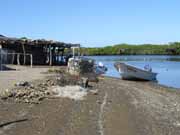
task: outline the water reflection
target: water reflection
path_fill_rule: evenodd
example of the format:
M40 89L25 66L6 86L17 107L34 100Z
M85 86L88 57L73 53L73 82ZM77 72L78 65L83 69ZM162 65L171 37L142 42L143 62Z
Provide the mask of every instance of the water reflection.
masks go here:
M175 62L180 61L180 56L176 56L164 55L127 55L129 56L124 55L122 56L87 56L90 57L95 58L95 59L103 61L177 61Z

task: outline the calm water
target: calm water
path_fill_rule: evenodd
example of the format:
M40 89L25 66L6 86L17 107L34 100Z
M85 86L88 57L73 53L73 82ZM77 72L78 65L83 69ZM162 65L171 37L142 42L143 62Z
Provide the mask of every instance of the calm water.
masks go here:
M152 55L154 56L148 55L144 55L136 56L133 55L129 56L88 56L91 58L95 59L97 63L98 62L103 62L104 65L108 67L108 71L106 74L107 76L120 77L119 73L116 70L113 65L115 63L113 62L120 61L125 62L132 65L143 68L144 66L144 65L148 64L152 67L153 71L158 73L157 78L159 84L161 84L173 87L180 88L180 56L160 56Z

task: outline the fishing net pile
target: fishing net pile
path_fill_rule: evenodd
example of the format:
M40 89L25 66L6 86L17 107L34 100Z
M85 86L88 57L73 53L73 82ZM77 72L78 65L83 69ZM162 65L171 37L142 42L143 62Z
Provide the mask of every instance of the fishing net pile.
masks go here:
M82 75L90 73L93 73L94 71L94 60L86 58L74 59L76 58L71 58L70 60L69 58L68 67L68 72L71 74L78 75Z

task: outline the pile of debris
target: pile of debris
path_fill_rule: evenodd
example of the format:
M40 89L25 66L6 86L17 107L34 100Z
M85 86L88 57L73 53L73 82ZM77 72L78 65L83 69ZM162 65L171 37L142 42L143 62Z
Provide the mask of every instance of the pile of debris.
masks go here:
M33 84L29 85L23 85L27 83L28 82L20 82L16 84L24 84L22 85L16 86L14 89L10 90L4 90L6 91L2 93L1 98L1 99L5 100L12 99L16 101L17 102L34 103L38 103L48 95L50 95L50 91L48 91L48 88L42 85L36 86L36 88Z
M90 59L80 59L79 62L79 70L80 74L83 74L81 75L88 73L93 73L94 71L94 63L95 65L94 60Z
M24 81L16 83L14 89L10 90L6 90L0 95L1 99L6 100L12 100L18 102L23 102L33 104L33 103L37 104L41 102L44 98L46 98L54 96L55 93L51 90L52 86L61 86L74 85L78 85L82 84L82 83L81 79L77 78L77 77L66 74L59 74L55 76L49 76L47 79L35 81L33 82L28 82Z
M89 73L93 73L94 71L94 60L87 58L70 58L68 62L68 72L73 75L81 75Z

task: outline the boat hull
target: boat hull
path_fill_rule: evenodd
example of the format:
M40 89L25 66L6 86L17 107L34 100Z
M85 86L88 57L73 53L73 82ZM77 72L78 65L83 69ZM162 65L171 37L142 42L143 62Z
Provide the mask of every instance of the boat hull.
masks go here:
M118 71L119 71L122 78L122 79L133 80L143 80L152 81L156 80L157 73L152 72L140 69L130 65L128 65L124 63L116 63L115 66Z

